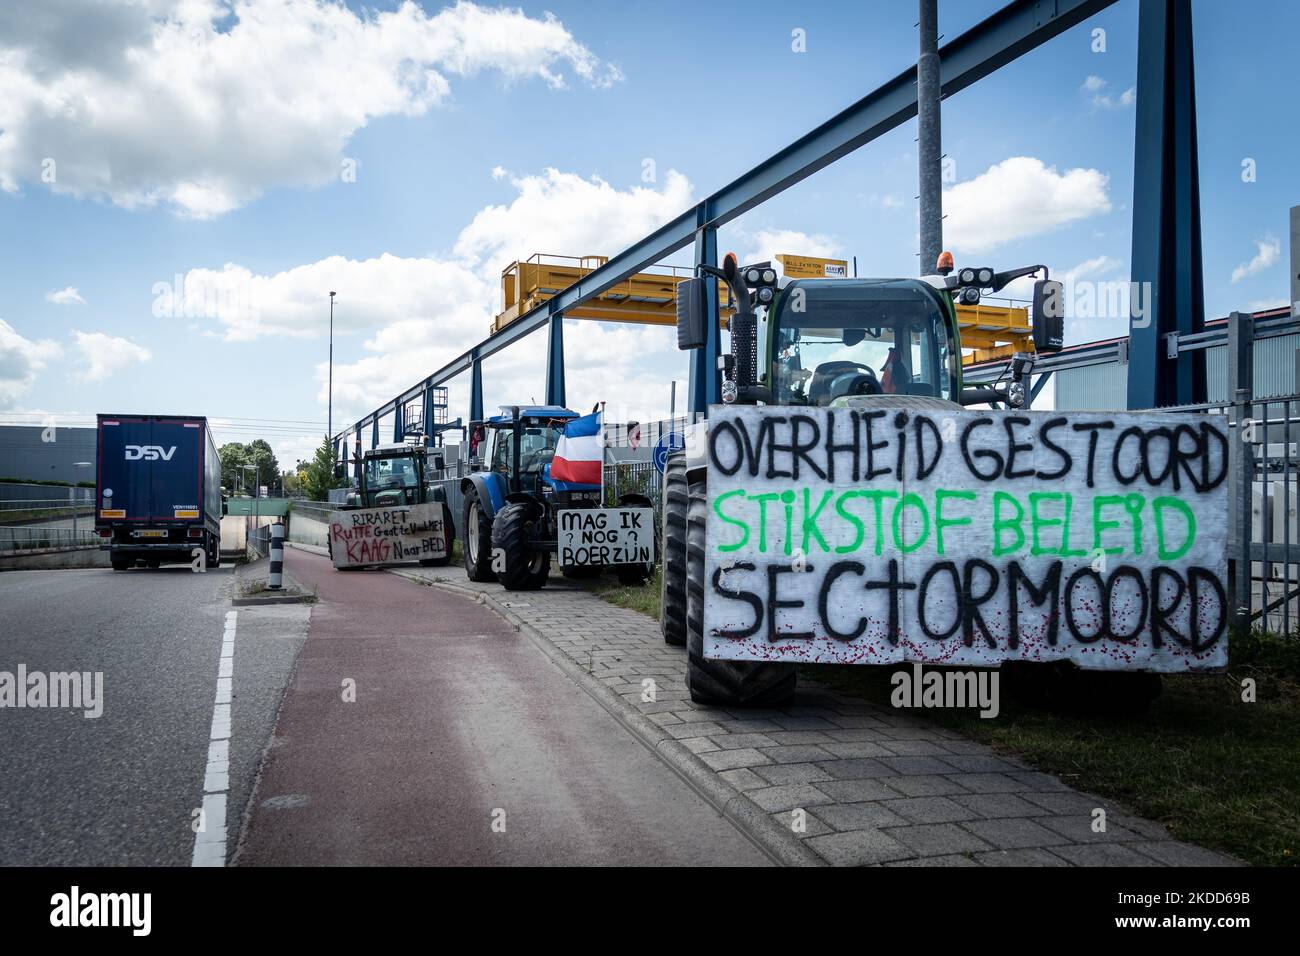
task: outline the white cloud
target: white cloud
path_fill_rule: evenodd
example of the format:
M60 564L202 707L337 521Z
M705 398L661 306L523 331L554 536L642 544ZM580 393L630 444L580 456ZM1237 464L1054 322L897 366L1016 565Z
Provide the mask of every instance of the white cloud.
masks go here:
M1017 240L1051 232L1071 223L1111 211L1111 204L1107 194L1108 176L1096 169L1078 168L1061 173L1033 157L1011 157L993 166L975 178L944 191L943 199L945 240L956 253L980 254Z
M748 252L741 256L742 263L766 260L775 261L776 254L788 254L827 258L842 258L842 247L835 238L822 234L812 234L790 229L761 229L755 232L745 234L744 238Z
M24 337L5 321L0 318L0 409L12 409L19 398L28 392L34 383L38 372L44 369L49 361L62 357L62 348L52 340L33 341Z
M513 176L511 182L518 194L510 204L484 207L461 232L455 245L456 256L495 277L507 263L541 252L578 256L596 254L607 255L620 251L692 204L692 189L685 175L669 169L661 186L637 186L620 191L598 177L586 178L549 167L541 175Z
M346 141L372 119L394 115L421 116L451 96L450 77L461 78L491 70L509 83L538 78L554 89L566 87L570 75L593 87L606 87L622 78L617 68L598 59L550 13L534 19L517 8L487 8L463 1L431 15L409 0L391 10L355 12L330 0L159 0L113 5L91 0L44 0L37 15L26 5L0 4L0 187L11 193L53 171L53 190L78 196L104 197L125 208L164 206L185 217L209 218L228 212L277 185L321 185L339 175Z
M1089 75L1081 86L1081 92L1089 95L1091 104L1098 109L1113 110L1124 109L1134 104L1136 92L1135 87L1126 88L1118 97L1113 97L1104 91L1108 85L1108 81L1095 75Z
M86 305L84 298L79 293L77 288L69 286L61 290L48 292L45 297L47 301L57 305Z
M1236 283L1248 277L1253 276L1275 265L1280 260L1280 241L1269 233L1263 237L1256 240L1256 253L1250 260L1235 267L1231 275L1231 282Z
M511 202L484 208L462 230L449 256L409 258L388 254L361 261L336 256L269 275L260 275L239 264L189 270L180 290L162 289L154 308L162 317L213 318L228 340L251 341L264 336L311 338L321 343L315 371L319 401L325 404L328 372L323 341L328 329L328 291L336 290L334 392L336 425L355 420L486 338L493 317L500 309L500 272L504 265L537 252L583 255L615 253L690 206L694 196L688 179L670 169L657 185L617 189L605 181L549 169L538 175L509 178L517 193ZM600 399L625 409L645 408L645 394L679 374L686 360L674 350L673 329L567 322L566 355L571 402L590 404ZM543 399L543 338L539 333L485 361L485 402ZM466 382L453 383L453 417L463 413ZM667 364L645 366L647 354L668 352ZM654 400L667 408L667 384Z
M126 339L99 332L88 333L74 330L73 336L84 367L81 377L83 381L91 383L102 382L117 373L139 363L149 361L153 356L149 350Z

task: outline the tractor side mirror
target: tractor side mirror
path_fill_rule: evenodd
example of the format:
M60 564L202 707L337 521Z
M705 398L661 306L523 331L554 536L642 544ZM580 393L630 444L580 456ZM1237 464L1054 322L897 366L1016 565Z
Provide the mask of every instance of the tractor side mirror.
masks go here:
M1062 282L1048 279L1041 279L1034 283L1032 304L1033 318L1033 338L1036 351L1041 353L1050 352L1058 352L1063 348L1064 328L1064 291Z
M676 290L677 325L678 349L685 350L703 348L706 343L706 331L707 291L705 283L712 280L700 276L678 282Z
M336 480L340 480L346 477L346 464L339 463L334 466L334 477Z
M443 454L434 454L431 459L433 468L438 471L442 471L445 467L445 459Z

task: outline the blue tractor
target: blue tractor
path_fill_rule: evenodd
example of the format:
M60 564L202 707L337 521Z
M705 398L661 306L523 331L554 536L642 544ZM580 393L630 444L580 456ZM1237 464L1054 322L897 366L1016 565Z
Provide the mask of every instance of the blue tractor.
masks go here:
M554 554L567 577L594 576L613 569L623 584L643 584L652 576L656 558L654 504L642 494L620 495L617 508L602 508L602 485L562 481L551 476L551 463L566 423L580 417L575 411L556 406L502 406L501 414L470 424L471 474L462 480L464 503L461 527L465 568L470 581L497 581L510 590L531 590L545 586Z

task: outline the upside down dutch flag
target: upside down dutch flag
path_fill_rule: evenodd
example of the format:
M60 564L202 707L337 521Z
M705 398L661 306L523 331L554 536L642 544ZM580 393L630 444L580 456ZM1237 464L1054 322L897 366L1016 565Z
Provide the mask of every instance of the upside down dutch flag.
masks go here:
M565 424L563 433L558 442L551 466L551 475L554 479L575 483L600 484L604 450L602 440L601 412L600 411L571 420Z

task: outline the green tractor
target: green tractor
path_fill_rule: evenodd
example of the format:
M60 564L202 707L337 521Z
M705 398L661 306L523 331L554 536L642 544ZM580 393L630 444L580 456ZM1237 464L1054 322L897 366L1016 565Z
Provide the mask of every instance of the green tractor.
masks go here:
M678 344L681 349L703 348L706 342L708 282L724 281L737 308L730 322L731 352L721 358L723 403L753 405L940 409L997 402L1017 409L1025 404L1024 356L1016 357L1022 373L1004 387L964 389L956 303L976 304L982 294L1000 291L1015 279L1047 270L1039 265L999 273L987 268L951 270L951 258L945 254L942 273L915 279L820 278L783 281L767 261L743 267L728 253L721 268L700 266L701 275L678 284L677 303ZM789 698L797 683L794 663L709 659L703 655L707 467L706 422L688 429L686 447L669 455L664 478L662 632L666 643L688 647L688 688L695 702L733 706L766 706ZM1041 352L1062 347L1061 284L1043 277L1034 286L1035 346Z
M429 448L421 442L399 442L375 447L362 452L357 487L349 492L338 510L343 511L416 505L441 502L447 538L447 553L445 557L419 560L420 566L444 566L450 563L455 531L451 513L443 489L433 483L435 476L443 470L445 462L441 448ZM330 541L330 557L334 557Z

